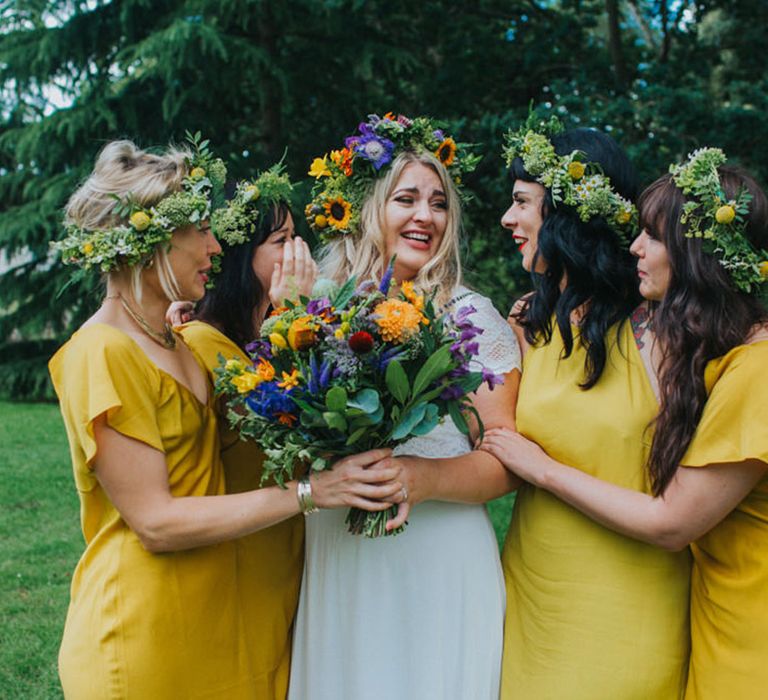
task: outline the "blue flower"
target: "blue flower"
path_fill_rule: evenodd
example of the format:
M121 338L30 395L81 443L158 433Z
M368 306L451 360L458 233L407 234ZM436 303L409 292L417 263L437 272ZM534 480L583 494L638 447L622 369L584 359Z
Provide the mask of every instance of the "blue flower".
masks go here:
M395 147L393 142L388 139L378 136L370 125L361 123L360 128L361 136L357 138L354 147L354 151L359 155L372 163L372 164L377 171L392 160L392 156Z
M270 420L277 420L279 414L293 414L296 410L296 406L291 397L289 392L285 392L277 386L275 382L263 382L250 393L246 399L246 403L254 413Z

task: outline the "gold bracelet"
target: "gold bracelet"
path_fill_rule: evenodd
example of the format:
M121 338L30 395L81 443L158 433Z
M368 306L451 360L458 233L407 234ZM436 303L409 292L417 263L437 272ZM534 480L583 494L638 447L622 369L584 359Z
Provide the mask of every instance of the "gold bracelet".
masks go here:
M319 510L312 497L312 490L309 477L304 477L297 483L297 497L301 513L305 515L317 512Z

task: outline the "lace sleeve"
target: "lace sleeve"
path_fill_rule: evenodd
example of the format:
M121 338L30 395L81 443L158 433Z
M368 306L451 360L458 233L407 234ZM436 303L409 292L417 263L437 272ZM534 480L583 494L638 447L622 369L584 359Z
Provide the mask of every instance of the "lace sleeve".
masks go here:
M469 292L459 296L452 306L451 312L455 313L459 308L470 305L476 309L475 313L470 316L472 323L482 329L483 333L477 338L479 346L479 353L475 359L478 364L497 374L502 374L521 368L521 354L519 344L512 329L495 308L489 299L475 292Z

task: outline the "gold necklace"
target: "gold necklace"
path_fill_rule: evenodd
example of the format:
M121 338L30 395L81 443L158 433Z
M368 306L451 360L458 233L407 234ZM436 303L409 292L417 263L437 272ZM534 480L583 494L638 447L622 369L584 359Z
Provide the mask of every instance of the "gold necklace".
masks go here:
M176 349L176 337L171 325L165 322L164 327L162 332L154 330L143 317L133 310L121 294L107 296L106 298L119 298L123 307L131 318L141 329L146 334L154 341L167 349L172 350Z

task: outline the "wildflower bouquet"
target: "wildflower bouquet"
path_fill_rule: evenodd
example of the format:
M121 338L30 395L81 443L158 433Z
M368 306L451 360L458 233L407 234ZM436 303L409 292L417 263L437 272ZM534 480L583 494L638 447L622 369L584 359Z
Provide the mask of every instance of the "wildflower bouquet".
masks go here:
M275 311L262 325L260 338L247 347L253 365L221 357L217 375L217 391L228 396L230 422L245 437L256 440L265 451L264 480L272 479L280 485L292 477L294 468L327 469L337 458L384 446L393 446L429 432L448 414L459 430L468 435L467 411L479 418L468 397L485 379L491 386L501 380L491 373L469 368L477 349L476 336L483 331L469 321L473 307L460 308L453 318L438 315L431 300L416 294L410 282L404 282L398 294L390 297L391 266L378 288L373 282L356 287L356 280ZM396 510L396 506L377 514L352 508L347 518L350 532L373 537L390 534L384 526Z

